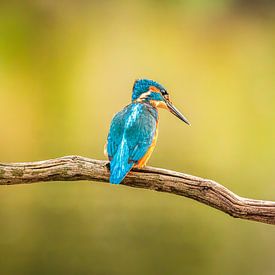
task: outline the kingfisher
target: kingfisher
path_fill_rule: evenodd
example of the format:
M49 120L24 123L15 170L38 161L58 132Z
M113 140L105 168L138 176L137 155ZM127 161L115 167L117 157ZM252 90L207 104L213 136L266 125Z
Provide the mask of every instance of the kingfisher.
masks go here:
M146 165L155 147L158 134L158 123L159 121L158 108L162 108L168 110L182 121L190 125L189 122L171 102L170 97L166 89L161 85L155 81L147 79L139 79L134 82L132 93L132 102L119 112L112 119L105 149L105 155L107 155L110 162L110 183L115 184L119 184L133 167L140 169Z

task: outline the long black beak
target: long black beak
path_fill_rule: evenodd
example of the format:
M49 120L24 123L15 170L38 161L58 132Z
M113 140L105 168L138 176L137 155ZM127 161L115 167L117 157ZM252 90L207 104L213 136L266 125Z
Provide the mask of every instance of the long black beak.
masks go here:
M186 124L191 125L190 123L180 112L170 101L166 100L166 104L171 113L173 114L181 120L185 122Z

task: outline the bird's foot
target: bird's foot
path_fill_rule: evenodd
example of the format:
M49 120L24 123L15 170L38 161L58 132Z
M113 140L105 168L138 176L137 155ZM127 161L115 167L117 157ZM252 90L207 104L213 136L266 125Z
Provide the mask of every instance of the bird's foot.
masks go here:
M147 165L143 164L137 164L132 167L136 169L141 169L145 167Z

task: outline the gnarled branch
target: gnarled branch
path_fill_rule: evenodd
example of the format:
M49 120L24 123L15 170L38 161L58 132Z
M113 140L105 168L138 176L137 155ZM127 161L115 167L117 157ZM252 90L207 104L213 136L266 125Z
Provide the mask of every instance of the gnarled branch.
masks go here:
M133 187L152 189L158 191L170 193L191 198L215 208L228 214L234 217L266 223L275 224L275 202L249 199L240 197L221 185L211 180L164 169L149 167L145 167L144 169L131 171L124 180L122 184ZM0 185L9 185L25 183L30 183L46 181L62 181L91 180L108 182L109 176L108 162L86 158L78 156L68 156L49 160L35 162L17 163L0 163Z

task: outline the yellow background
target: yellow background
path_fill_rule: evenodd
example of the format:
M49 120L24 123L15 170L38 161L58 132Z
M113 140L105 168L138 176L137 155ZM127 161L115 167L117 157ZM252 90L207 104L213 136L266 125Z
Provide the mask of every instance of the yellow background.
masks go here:
M192 123L190 128L166 111L160 111L160 127L158 144L149 164L216 180L241 196L275 201L274 175L275 135L274 121L275 117L275 34L274 5L268 1L256 2L225 0L215 1L62 1L37 0L33 1L1 1L0 9L0 162L33 161L75 154L104 160L103 149L112 115L130 102L132 85L136 78L151 78L163 84L169 92L175 104ZM55 183L49 183L15 186L1 186L0 191L0 274L260 274L275 274L275 235L274 226L234 219L216 210L186 198L144 190L93 182Z

